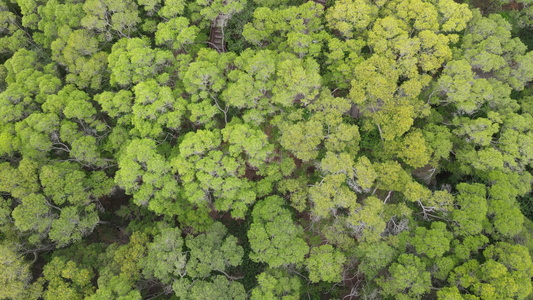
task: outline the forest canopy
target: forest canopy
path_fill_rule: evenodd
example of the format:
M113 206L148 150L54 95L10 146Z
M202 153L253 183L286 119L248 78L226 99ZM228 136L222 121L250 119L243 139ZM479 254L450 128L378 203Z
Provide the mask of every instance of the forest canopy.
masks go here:
M5 0L0 2L0 299L25 300L192 299L531 299L533 292L533 194L533 3L529 0L316 0Z

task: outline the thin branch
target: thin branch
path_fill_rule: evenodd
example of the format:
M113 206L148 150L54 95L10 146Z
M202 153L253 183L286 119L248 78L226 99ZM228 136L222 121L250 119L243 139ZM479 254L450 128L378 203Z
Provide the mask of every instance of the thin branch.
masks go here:
M32 262L31 263L32 266L37 260L38 258L38 256L37 252L33 252L34 258Z
M429 104L431 99L431 98L436 91L437 93L437 90L436 90L432 92L428 98L427 104Z
M382 131L380 125L376 123L377 126L380 134L380 139L381 137L382 142L384 142L384 140L382 136Z
M394 191L389 191L388 195L387 196L384 201L384 204L386 204L386 203L390 197L393 192Z
M225 124L227 125L228 121L227 123L227 112L229 108L230 107L226 106L225 110L222 109L219 104L217 98L213 96L210 93L211 98L214 100L217 107L224 115Z
M49 206L58 210L61 211L62 209L56 206L51 204L51 202L50 204L46 198L45 199L45 203Z
M290 271L293 272L304 279L309 283L310 283L310 280L306 277L301 274L295 270L294 269Z
M229 279L235 281L235 280L239 280L244 278L244 276L235 277L228 274L224 271L219 269L215 269L215 271L221 272L223 274Z

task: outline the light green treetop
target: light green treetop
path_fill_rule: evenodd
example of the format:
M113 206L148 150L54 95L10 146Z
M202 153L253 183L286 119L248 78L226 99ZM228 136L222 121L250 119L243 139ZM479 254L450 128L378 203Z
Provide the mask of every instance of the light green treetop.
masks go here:
M301 283L299 277L289 275L286 270L278 269L268 269L264 272L263 272L257 276L258 286L253 289L252 288L251 299L256 300L262 299L273 300L279 299L288 300L296 300L300 298Z
M330 282L337 282L341 280L341 275L346 258L341 252L335 249L330 245L323 245L311 249L310 256L306 261L307 267L310 273L309 275L311 282L317 282L321 281Z
M249 254L250 258L255 261L267 263L271 267L275 268L281 266L302 263L305 255L309 252L309 247L302 237L303 233L303 229L299 225L295 225L292 220L290 211L283 207L283 199L276 196L270 196L259 202L255 206L252 212L253 222L247 234L253 252Z
M108 57L109 68L111 72L110 82L112 85L129 86L151 78L157 78L160 83L164 83L168 80L164 76L158 77L162 72L165 66L168 66L173 57L171 52L167 50L151 49L149 40L145 38L124 38L113 44L111 52Z

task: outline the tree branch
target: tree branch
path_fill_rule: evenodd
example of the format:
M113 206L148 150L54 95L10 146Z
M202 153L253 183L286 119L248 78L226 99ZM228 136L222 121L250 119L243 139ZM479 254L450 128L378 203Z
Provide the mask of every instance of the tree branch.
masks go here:
M215 271L221 272L223 274L229 279L234 281L237 280L242 279L245 277L243 276L235 277L228 274L224 271L219 269L215 269Z

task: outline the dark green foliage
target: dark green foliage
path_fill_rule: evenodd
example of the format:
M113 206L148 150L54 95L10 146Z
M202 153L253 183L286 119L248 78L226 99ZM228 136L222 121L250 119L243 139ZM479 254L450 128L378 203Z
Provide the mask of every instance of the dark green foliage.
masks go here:
M533 220L533 195L529 194L526 195L521 197L517 198L519 205L520 203L520 208L524 216L531 220Z

